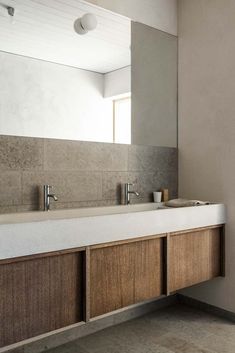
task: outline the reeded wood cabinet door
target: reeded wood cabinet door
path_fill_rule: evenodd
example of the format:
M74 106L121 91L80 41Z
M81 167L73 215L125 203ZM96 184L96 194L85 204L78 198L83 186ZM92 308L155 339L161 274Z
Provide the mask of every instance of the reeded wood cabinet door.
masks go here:
M83 254L80 252L68 254L28 259L21 261L4 264L0 264L0 347L5 346L10 344L73 324L83 319L82 305L83 299Z
M90 311L91 317L93 317L119 309L135 303L160 296L163 292L163 239L154 239L134 242L94 249L91 249L90 258Z
M222 269L222 228L210 228L212 229L207 229L172 235L170 236L169 249L169 282L170 292L173 292L179 289L185 288L201 282L209 280L221 275Z

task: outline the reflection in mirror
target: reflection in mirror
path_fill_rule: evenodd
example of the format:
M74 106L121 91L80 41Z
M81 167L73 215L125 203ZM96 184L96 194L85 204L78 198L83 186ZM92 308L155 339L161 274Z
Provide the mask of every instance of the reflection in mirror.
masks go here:
M82 1L75 2L38 0L32 1L14 0L10 3L15 9L15 16L9 16L4 4L1 2L0 29L0 67L1 95L0 134L89 141L130 143L130 88L131 84L130 53L131 21L127 18Z
M173 147L177 147L177 41L176 37L140 23L134 22L127 18L84 1L11 0L11 4L15 9L14 16L9 16L4 4L0 4L0 135L10 135L90 141Z
M177 147L177 37L140 23L133 22L132 25L132 123L132 143L140 145L148 145L170 147Z

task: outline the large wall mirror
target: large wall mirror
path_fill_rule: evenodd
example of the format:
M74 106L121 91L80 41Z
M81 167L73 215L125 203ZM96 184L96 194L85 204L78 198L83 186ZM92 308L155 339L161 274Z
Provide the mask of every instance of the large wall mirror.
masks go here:
M83 1L29 0L11 0L10 6L16 10L11 13L7 0L0 3L0 135L24 136L117 143L153 145L176 147L177 143L177 38L142 24L133 22L130 19Z

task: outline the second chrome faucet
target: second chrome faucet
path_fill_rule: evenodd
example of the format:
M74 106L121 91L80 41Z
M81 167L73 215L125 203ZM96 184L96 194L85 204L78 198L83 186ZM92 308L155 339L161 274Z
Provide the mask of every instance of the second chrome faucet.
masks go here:
M51 197L54 201L58 201L58 200L57 196L53 193L51 193L52 186L48 185L44 185L44 211L49 211L50 209L50 201Z
M125 197L125 204L128 205L130 204L130 195L133 194L137 196L138 198L139 194L139 193L135 191L131 190L130 189L131 185L132 186L134 185L131 183L126 183L124 187Z

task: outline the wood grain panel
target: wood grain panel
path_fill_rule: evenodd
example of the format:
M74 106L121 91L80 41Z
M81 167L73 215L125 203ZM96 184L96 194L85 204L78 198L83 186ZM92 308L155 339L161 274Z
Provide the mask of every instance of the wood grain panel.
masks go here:
M188 232L171 236L169 244L169 256L170 260L169 275L169 280L170 292L173 292L179 289L187 287L213 278L221 275L221 244L222 228L215 228L213 229L208 229Z
M83 277L83 253L75 253L37 259L33 259L26 261L0 265L0 346L4 346L47 332L75 323L82 320L82 299Z
M129 305L143 301L152 298L160 296L163 292L163 239L153 239L149 240L103 248L92 249L90 255L90 268L91 272L90 276L90 311L91 317L93 317L119 309Z
M90 246L90 249L95 249L108 247L112 247L118 245L129 244L133 242L134 243L141 241L151 240L154 239L161 238L165 238L167 237L167 233L161 233L161 234L146 236L139 237L126 239L114 241L106 243L97 244L93 245Z
M77 253L83 251L85 252L86 248L87 247L79 247L77 248L72 248L54 251L47 252L43 253L39 253L35 254L22 256L10 258L2 259L0 259L0 266L4 264L16 263L17 262L27 261L33 259L35 260L36 259L48 257L58 256L71 253Z

